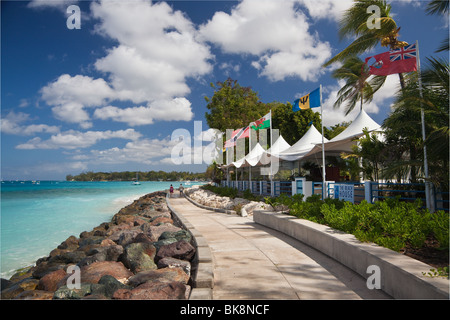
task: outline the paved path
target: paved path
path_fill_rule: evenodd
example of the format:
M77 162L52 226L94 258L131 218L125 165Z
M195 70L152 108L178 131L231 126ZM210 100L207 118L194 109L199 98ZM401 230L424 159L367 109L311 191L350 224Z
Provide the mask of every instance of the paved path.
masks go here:
M174 210L182 214L203 236L207 240L213 256L215 284L213 290L213 299L274 299L278 300L299 299L391 299L380 290L369 290L366 286L366 280L359 275L334 260L299 241L274 230L255 223L252 217L243 217L202 209L194 205L184 198L171 198L170 203Z

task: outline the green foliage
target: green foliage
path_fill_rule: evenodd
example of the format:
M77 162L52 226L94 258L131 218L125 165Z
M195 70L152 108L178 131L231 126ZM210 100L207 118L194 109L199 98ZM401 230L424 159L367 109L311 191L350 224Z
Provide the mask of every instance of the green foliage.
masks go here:
M243 87L236 80L228 79L222 82L218 82L210 86L215 90L212 97L205 97L207 104L206 108L210 111L204 114L209 127L217 129L224 133L228 129L235 129L243 127L265 115L270 110L265 104L259 101L258 94L249 87Z
M67 175L66 178L67 181L75 180L76 181L131 181L136 179L136 174L139 173L139 181L155 181L159 180L168 181L191 180L205 180L206 178L205 173L181 172L173 171L169 172L159 171L137 172L135 171L113 172L94 172L90 171L88 172L84 172L74 176L72 175Z
M289 102L285 104L279 103L273 103L272 113L273 121L273 128L280 129L280 134L288 143L292 145L300 139L308 130L310 128L309 124L312 120L314 126L317 128L321 128L321 124L320 113L314 112L310 109L299 112L292 112L292 106Z
M238 191L237 189L229 187L223 187L215 186L207 184L200 187L203 188L201 189L208 190L217 194L220 196L224 197L228 197L233 199L237 197Z
M252 193L249 189L247 189L243 191L243 198L251 201L259 201L260 199L259 197L253 194Z
M384 201L378 201L373 204L363 201L359 204L355 204L335 199L329 199L321 200L319 195L314 195L302 201L303 195L295 199L282 195L275 198L266 198L266 202L272 205L278 205L282 204L288 206L290 214L300 218L327 225L333 228L352 234L361 241L372 242L395 251L399 251L408 245L414 248L421 248L424 244L427 236L432 235L438 240L442 249L449 249L449 214L441 211L432 214L427 210L421 209L421 200L412 203L402 202L397 198Z
M423 272L421 273L425 276L436 277L444 277L449 278L449 268L448 266L446 267L441 267L436 269L432 268L429 272Z

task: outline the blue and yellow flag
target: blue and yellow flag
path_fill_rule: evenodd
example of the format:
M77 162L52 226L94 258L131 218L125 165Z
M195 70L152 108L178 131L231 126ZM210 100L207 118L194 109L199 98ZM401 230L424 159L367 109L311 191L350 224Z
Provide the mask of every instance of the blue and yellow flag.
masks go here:
M320 107L320 87L315 90L304 96L294 101L294 104L292 108L293 111L296 112L300 110L304 110L317 107Z

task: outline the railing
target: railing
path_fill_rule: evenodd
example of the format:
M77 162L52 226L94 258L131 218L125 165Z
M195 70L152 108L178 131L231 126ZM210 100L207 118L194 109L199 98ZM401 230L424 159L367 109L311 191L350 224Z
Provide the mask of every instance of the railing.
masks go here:
M449 210L449 203L450 205L449 196L449 192L445 192L439 191L440 192L435 192L435 206L436 210L443 210L448 212Z
M260 194L261 192L261 181L251 181L251 190L253 194Z
M290 181L273 181L274 187L274 194L275 196L279 196L281 194L286 194L289 196L293 195L292 194L292 182Z
M387 183L371 182L371 202L372 202L389 198L394 198L398 197L401 201L412 202L416 201L417 199L421 199L423 203L423 207L427 207L425 202L426 198L425 191L425 185L417 183L413 184L401 183Z
M350 184L354 186L354 203L358 204L365 200L371 203L389 198L394 198L398 197L400 201L404 201L413 202L420 198L423 202L423 207L425 207L425 185L422 183L415 184L409 183L393 183L371 182L359 183L361 182L327 182L327 197L331 198L335 198L335 184ZM252 193L267 196L277 196L284 194L290 196L297 193L303 193L305 186L300 182L296 181L294 190L292 190L292 181L262 181L237 181L232 180L228 181L222 181L220 185L237 188L240 192L251 188ZM433 198L435 210L443 210L449 212L449 192L435 191L433 187ZM322 190L323 182L312 182L312 193L321 195L323 199Z

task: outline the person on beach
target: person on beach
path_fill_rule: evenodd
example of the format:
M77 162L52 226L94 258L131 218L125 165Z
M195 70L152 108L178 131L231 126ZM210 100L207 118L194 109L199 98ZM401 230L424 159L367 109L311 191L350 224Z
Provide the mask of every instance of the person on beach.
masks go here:
M171 198L174 191L174 189L171 183L170 187L169 191L170 189L170 196Z
M183 193L183 189L184 189L181 183L179 189L180 197L181 197Z

